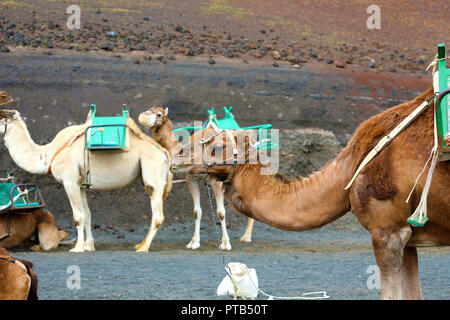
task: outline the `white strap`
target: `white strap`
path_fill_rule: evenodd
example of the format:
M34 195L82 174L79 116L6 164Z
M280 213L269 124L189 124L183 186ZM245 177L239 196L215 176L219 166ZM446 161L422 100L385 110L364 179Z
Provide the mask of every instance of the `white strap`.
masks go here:
M259 288L253 281L247 268L245 271L251 284L256 289L262 294L269 298L268 300L280 299L281 300L310 300L325 299L330 298L326 291L322 291L302 293L301 296L278 296L270 295ZM250 294L236 284L232 275L230 269L227 264L225 268L226 272L232 283L234 288L234 301L238 296L245 300L246 300L246 295L253 300L255 300Z
M301 296L278 296L270 295L262 290L256 285L253 282L247 269L246 271L249 279L251 283L259 292L269 298L267 299L270 300L278 299L283 300L309 300L326 299L331 297L327 294L327 291L321 291L302 293Z
M350 181L345 188L345 190L349 189L358 175L361 171L380 151L385 146L396 136L422 113L429 104L426 100L418 107L407 117L395 128L387 135L382 138L378 143L367 155L361 163L354 175Z
M417 220L424 223L428 220L427 217L427 198L431 185L432 178L437 161L439 152L438 146L439 146L438 138L437 134L436 113L437 112L436 107L437 107L434 103L434 145L431 151L430 157L432 158L429 170L427 176L425 184L422 192L419 204L414 212L409 218L415 219L418 215L420 217ZM417 178L413 187L406 201L406 204L409 200L411 195L417 184L419 178L424 171L430 159L426 163L424 168ZM433 84L436 85L436 83Z
M14 202L21 196L28 194L28 189L25 189L25 191L21 192L16 196L13 199ZM0 207L0 211L5 209L9 207L12 203L13 202L9 201L8 204L1 206Z

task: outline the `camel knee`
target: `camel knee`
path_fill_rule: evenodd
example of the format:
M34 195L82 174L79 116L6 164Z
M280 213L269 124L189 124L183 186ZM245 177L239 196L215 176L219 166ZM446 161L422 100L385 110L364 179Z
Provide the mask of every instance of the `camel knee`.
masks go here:
M154 217L156 218L152 218L152 227L157 228L155 229L159 230L164 222L164 217Z
M404 248L410 237L412 232L410 227L405 227L395 232L390 232L379 230L372 232L372 243L377 264L381 271L391 272L390 271L396 272L399 271L402 265L403 261Z
M145 185L145 193L151 198L152 198L154 190L155 189L151 186L147 185Z
M195 221L196 220L200 219L202 215L202 211L197 209L194 209L193 213L194 217Z
M85 217L83 212L79 211L74 211L73 216L73 218L77 226L78 227L83 226L85 221Z
M226 215L225 211L221 210L218 210L217 213L218 218L222 221L224 220Z

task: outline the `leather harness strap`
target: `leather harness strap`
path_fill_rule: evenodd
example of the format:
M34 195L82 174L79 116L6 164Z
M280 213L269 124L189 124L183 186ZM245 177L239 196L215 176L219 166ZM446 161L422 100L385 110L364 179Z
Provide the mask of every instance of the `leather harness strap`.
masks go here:
M226 180L223 181L224 184L227 184L231 182L234 175L235 170L236 168L236 164L235 162L232 166L232 167L226 179Z
M52 164L55 159L60 152L61 152L74 142L79 139L79 138L85 134L84 132L79 135L73 140L70 140L64 144L61 148L56 151L51 160L50 163L48 170L48 173L51 174L52 172Z
M355 180L358 175L362 170L386 145L390 143L393 138L394 138L401 132L425 110L434 100L434 96L429 99L425 99L425 101L421 104L396 127L388 134L384 136L370 152L366 156L361 163L350 181L345 188L345 191L349 189ZM431 102L427 101L431 99Z

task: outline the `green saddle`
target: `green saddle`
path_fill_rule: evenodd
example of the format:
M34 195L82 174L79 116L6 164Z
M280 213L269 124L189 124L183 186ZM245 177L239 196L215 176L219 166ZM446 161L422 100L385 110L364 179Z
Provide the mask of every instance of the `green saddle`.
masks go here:
M91 104L91 115L92 125L87 128L85 134L85 148L91 150L124 150L126 147L126 139L127 129L126 131L127 124L126 124L129 112L124 104L121 116L101 116L103 117L96 116L96 105Z
M449 126L450 122L449 120L450 116L449 109L448 97L444 96L437 107L436 116L436 122L439 135L442 141L440 147L446 152L450 151L450 146L445 144L445 139L449 134ZM445 44L438 44L438 61L439 83L439 91L440 93L444 91L450 87L450 69L446 67L446 63Z
M16 184L12 182L6 182L4 183L0 183L0 213L7 211L24 210L35 209L44 207L44 205L38 189L37 185L33 184ZM21 191L25 191L23 190L28 190L28 194L20 195Z
M279 145L279 141L274 130L272 128L272 124L266 124L247 127L240 127L231 111L233 107L232 106L228 107L223 107L224 114L224 118L220 119L217 118L217 114L214 108L207 110L208 115L208 119L203 127L186 127L178 128L173 130L179 142L183 133L187 131L192 132L205 129L211 126L215 126L218 129L224 130L228 129L239 130L257 130L258 140L259 144L257 148L259 150L266 150L278 147Z

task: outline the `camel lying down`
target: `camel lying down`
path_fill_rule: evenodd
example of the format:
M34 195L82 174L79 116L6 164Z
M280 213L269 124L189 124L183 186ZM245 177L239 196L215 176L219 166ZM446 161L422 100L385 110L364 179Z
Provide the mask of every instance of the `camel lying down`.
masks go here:
M0 247L0 300L38 300L38 280L33 268L33 263L29 261L15 258L5 249Z
M54 217L49 211L43 209L39 209L27 214L12 213L10 217L10 233L11 235L0 240L0 247L10 248L27 245L31 237L37 232L39 243L40 244L32 246L33 251L41 249L47 251L55 248L59 245L61 240L65 239L68 235L67 232L58 229ZM0 236L7 232L7 227L8 215L4 214L0 216Z

